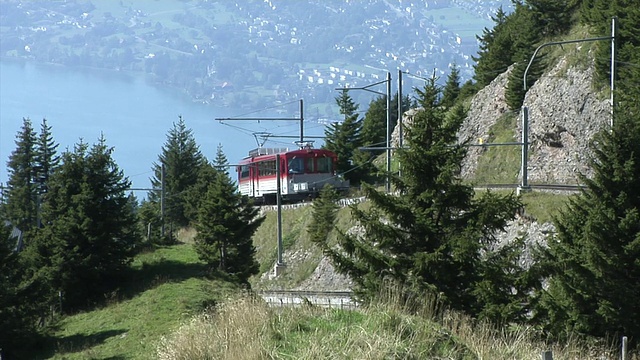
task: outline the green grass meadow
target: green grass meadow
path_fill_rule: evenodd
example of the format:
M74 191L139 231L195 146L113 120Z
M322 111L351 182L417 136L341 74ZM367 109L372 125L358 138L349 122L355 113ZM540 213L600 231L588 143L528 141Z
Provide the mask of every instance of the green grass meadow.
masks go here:
M63 317L51 329L45 351L33 358L70 359L155 359L156 347L162 336L168 335L193 316L200 313L209 307L225 299L239 290L236 286L224 280L206 278L204 264L199 261L192 246L187 244L177 245L152 249L139 255L131 266L130 282L123 285L121 289L105 297L105 303L92 310Z

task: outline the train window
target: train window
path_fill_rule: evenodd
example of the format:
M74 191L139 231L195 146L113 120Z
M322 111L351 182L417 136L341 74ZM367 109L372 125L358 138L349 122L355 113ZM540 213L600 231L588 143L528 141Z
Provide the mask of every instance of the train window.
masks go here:
M302 158L293 158L288 161L288 172L294 174L299 174L304 172L304 163Z
M332 173L332 159L329 157L323 157L317 159L317 171L320 173Z
M250 167L247 165L242 165L240 168L240 178L245 178L249 177L250 173Z
M314 158L307 158L306 161L306 173L314 173L315 171L315 167Z
M271 160L273 161L264 161L259 163L258 166L258 170L259 176L265 176L274 175L276 174L275 167L275 160Z

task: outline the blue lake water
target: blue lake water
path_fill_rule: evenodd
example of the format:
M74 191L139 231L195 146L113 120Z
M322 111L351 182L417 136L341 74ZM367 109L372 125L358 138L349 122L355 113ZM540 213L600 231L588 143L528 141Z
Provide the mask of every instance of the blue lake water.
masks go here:
M214 119L223 117L270 116L264 113L245 115L248 111L195 103L178 91L162 90L148 84L142 76L130 75L117 72L66 68L57 66L0 60L0 182L6 185L7 177L6 163L15 146L15 138L21 127L23 116L31 119L38 133L42 119L46 118L60 151L71 148L81 139L90 144L94 144L103 133L108 145L114 147L113 157L132 182L135 188L150 188L149 178L153 176L152 164L157 161L168 132L181 115L189 128L193 130L193 134L203 153L209 159L215 158L217 146L221 143L230 163L236 162L258 145L251 131L264 131L285 135L296 135L300 126L291 122L245 121L222 124ZM289 143L264 144L274 147L294 147L291 140L284 140ZM323 130L316 124L309 129L321 134ZM297 109L298 104L292 104L293 110ZM286 116L296 117L297 113Z

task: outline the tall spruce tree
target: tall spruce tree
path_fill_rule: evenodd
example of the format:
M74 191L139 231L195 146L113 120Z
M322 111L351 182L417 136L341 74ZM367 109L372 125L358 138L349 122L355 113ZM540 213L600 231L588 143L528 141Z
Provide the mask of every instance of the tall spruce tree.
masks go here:
M37 157L37 148L36 150L37 136L29 118L24 118L21 129L16 137L16 149L11 153L7 165L9 178L7 183L6 200L4 207L4 211L8 220L22 231L26 233L37 227L38 207L38 197L37 188L34 182L37 175L36 165Z
M26 340L34 337L36 312L31 309L34 298L38 295L29 292L30 287L22 283L22 267L17 251L15 253L16 239L10 235L12 227L5 222L6 220L0 218L0 355L5 356L9 359L14 358L22 358L19 354L24 346L30 343Z
M398 150L396 155L403 167L402 177L393 177L398 194L381 193L369 186L364 185L364 191L372 206L370 210L352 208L353 217L363 228L362 234L339 233L339 248L325 246L324 250L332 259L338 270L350 276L356 284L356 293L365 300L378 293L385 281L391 279L417 292L432 291L440 295L449 306L476 315L490 315L507 311L505 304L512 306L517 300L511 287L504 292L483 290L486 281L504 281L507 274L496 265L505 261L487 261L496 243L495 232L504 228L508 220L512 219L520 204L514 194L501 196L491 193L475 198L473 188L463 183L460 174L461 164L466 152L465 147L457 142L456 134L465 118L457 111L448 116L439 102L440 93L434 78L423 89L416 92L423 110L417 113L412 124L407 130L406 142L409 148ZM493 278L482 278L492 272L502 274ZM504 307L500 310L484 311L490 306ZM518 316L521 312L512 309L509 316ZM524 296L523 292L516 292L518 297ZM492 298L493 304L483 303Z
M555 220L557 233L547 241L548 247L543 249L538 261L547 273L549 288L540 294L536 317L548 330L557 335L565 335L574 332L601 337L625 335L636 338L640 333L640 302L636 301L640 292L640 199L640 121L637 104L635 109L625 108L617 110L613 130L606 129L599 133L594 142L590 165L594 172L593 178L581 177L586 188L582 193L571 198L568 204Z
M640 7L637 6L637 2L632 0L618 0L614 1L606 0L584 0L581 9L581 20L593 28L594 35L601 36L611 36L611 21L612 17L617 17L616 44L616 60L620 70L636 66L640 49L640 34L638 30L638 23L640 23ZM609 83L611 67L611 41L600 41L595 44L597 48L595 58L597 79L601 85ZM617 71L616 80L624 80L618 84L626 87L624 71ZM630 82L629 89L636 87L636 83ZM628 88L620 88L622 93Z
M386 146L386 97L380 96L371 101L363 119L363 125L361 133L362 141L363 145L371 147L382 147ZM384 150L371 151L375 155L383 153Z
M323 188L320 192L319 197L314 200L313 205L313 215L310 223L308 226L308 231L311 241L318 244L322 247L326 247L327 245L328 236L334 227L334 225L339 207L336 203L338 195L334 188L327 184Z
M516 63L513 70L509 75L507 87L505 94L506 100L508 105L511 110L518 110L522 105L525 96L524 83L524 74L537 45L541 40L540 26L534 12L524 5L516 5L516 10L510 17L510 27L517 30L517 37L514 37L511 47L513 53L512 60ZM532 63L532 65L527 73L527 89L531 87L542 74L544 67L544 56L537 56Z
M335 153L337 157L336 167L336 171L340 173L344 173L344 177L354 185L359 183L363 175L361 169L356 167L354 163L354 153L361 145L361 139L360 134L362 127L362 120L357 112L358 105L354 103L347 90L343 90L340 96L336 97L336 102L340 109L340 113L344 115L344 119L342 123L335 123L325 130L325 148Z
M187 189L185 195L185 214L192 224L196 223L198 218L198 212L204 199L202 195L206 193L209 185L215 181L220 172L224 173L228 173L228 161L223 151L222 145L220 143L217 148L216 157L212 164L206 163L200 170L196 183Z
M217 269L233 276L241 284L248 285L249 277L259 272L259 265L255 257L255 248L252 241L252 236L265 218L258 215L258 210L249 198L238 193L236 186L226 170L226 157L219 146L215 164L205 165L216 173L212 182L209 178L212 172L201 172L202 180L199 184L207 184L200 196L202 198L198 208L196 227L197 233L194 246L200 259L208 263L212 270Z
M386 146L387 124L386 97L382 95L371 101L364 118L361 133L362 145L369 147L379 147L383 148ZM357 151L354 156L354 161L356 165L362 169L361 181L372 184L381 180L381 172L373 165L372 160L378 155L382 154L385 150L382 149L378 150ZM390 126L393 132L398 121L398 93L396 93L391 100ZM402 114L414 105L408 95L404 95L402 103Z
M58 292L62 292L64 299L64 309L69 310L88 305L92 301L103 298L104 293L118 286L120 277L132 259L135 247L139 241L134 210L126 193L131 184L112 158L113 149L107 146L103 137L90 148L86 143L79 142L72 152L62 153L62 164L51 174L42 212L43 226L27 246L25 258L29 261L29 275L49 285L49 291L41 295L56 303Z
M581 1L582 0L526 0L527 4L536 20L542 36L549 37L560 34L569 29L572 25L571 17Z
M38 196L42 197L47 191L47 182L51 174L59 164L60 158L57 154L57 149L59 144L54 141L52 133L52 127L47 124L47 119L42 119L41 127L36 144L35 171L35 183L37 187Z
M442 97L441 104L446 107L449 108L453 107L457 100L460 93L460 75L459 68L455 63L451 68L449 75L447 76L447 80L443 89L442 93Z
M387 125L386 108L386 96L380 96L371 101L364 118L361 135L363 145L374 147L382 147L386 146L386 129ZM398 121L398 92L392 98L391 102L390 125L392 130L395 128ZM410 109L413 105L409 96L405 95L402 102L402 113ZM384 149L373 153L383 153Z
M492 18L494 25L491 29L485 28L481 36L476 36L479 43L479 47L478 56L471 56L476 63L474 66L474 78L481 88L486 86L509 67L513 62L511 56L511 32L508 28L507 20L508 16L501 6Z
M190 223L185 210L185 201L184 197L188 188L196 183L199 171L206 161L199 148L193 135L192 130L187 128L184 119L180 116L178 122L173 124L173 128L169 130L166 141L158 158L158 162L153 164L154 176L151 180L153 187L158 189L162 188L162 168L164 164L164 183L165 221L180 226L186 226ZM161 200L159 192L153 192L149 194L150 201L157 203Z

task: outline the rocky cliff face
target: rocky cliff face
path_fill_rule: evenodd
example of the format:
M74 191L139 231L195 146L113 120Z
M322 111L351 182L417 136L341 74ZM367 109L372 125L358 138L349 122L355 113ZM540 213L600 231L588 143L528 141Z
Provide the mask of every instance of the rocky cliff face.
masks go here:
M591 172L587 165L587 160L590 153L589 144L595 133L609 125L611 117L609 100L594 91L592 81L595 71L593 66L583 67L570 66L566 57L561 59L530 88L525 97L524 104L529 110L529 139L528 178L530 183L563 184L578 184L578 172L590 176ZM467 117L459 133L460 141L469 140L473 143L487 142L491 128L501 116L509 113L518 117L517 126L514 130L514 140L520 142L522 138L522 111L516 114L509 110L505 98L505 93L511 67L474 96L469 107ZM487 149L480 147L470 147L462 169L463 178L472 178L476 172L478 160ZM413 109L405 113L403 120L404 125L409 127L417 110ZM398 145L399 130L397 127L393 134L393 144Z
M529 139L528 178L530 183L567 184L578 184L578 172L590 176L591 172L587 165L588 156L590 152L589 144L595 133L609 125L611 118L609 101L600 97L593 89L592 82L595 69L591 66L584 68L569 66L566 57L561 59L530 88L525 97L524 104L529 110ZM460 139L470 139L475 142L479 139L487 139L491 127L499 117L510 111L505 101L505 91L510 70L499 76L488 86L482 90L472 99L467 118L459 134ZM478 160L485 150L477 147L472 147L463 166L463 177L473 177L476 169ZM522 111L520 111L514 135L515 141L522 141Z
M595 71L593 66L583 69L574 66L568 67L566 58L562 58L557 64L532 86L526 95L524 103L529 109L530 154L528 170L530 182L572 184L578 183L578 172L590 176L592 172L586 164L590 153L589 144L595 134L610 125L611 119L611 107L608 99L604 99L593 90L592 81ZM518 134L520 138L521 126L519 122Z

